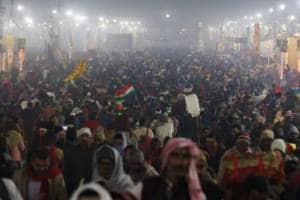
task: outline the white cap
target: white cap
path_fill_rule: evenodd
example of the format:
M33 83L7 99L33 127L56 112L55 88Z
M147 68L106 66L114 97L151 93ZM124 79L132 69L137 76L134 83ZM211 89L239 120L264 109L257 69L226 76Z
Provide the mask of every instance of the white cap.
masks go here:
M77 131L77 138L78 138L83 135L86 134L90 137L92 137L92 133L90 129L91 128L85 127L83 128L81 128L81 129Z
M284 140L282 139L276 139L272 142L271 147L271 149L272 151L279 150L283 153L285 154L286 152L286 144Z

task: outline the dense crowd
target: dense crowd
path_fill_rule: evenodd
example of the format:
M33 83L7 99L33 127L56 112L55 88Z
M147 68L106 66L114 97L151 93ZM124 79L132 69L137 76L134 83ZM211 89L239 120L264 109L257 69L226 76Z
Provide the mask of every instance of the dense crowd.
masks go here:
M15 70L1 74L0 97L0 199L17 200L21 199L36 200L108 200L112 199L131 200L205 200L231 199L235 200L300 199L300 174L299 151L300 103L299 94L300 74L287 66L284 70L284 80L279 80L278 65L266 65L262 59L256 59L249 56L235 55L221 57L181 50L160 51L155 49L141 52L111 53L101 53L95 58L89 60L87 72L74 80L66 82L64 78L73 70L76 63L66 65L47 59L41 59L27 63L26 68L22 73ZM190 94L198 95L201 112L200 116L196 117L187 112L185 97ZM130 96L124 94L121 104L116 97L116 91L129 85L134 93Z

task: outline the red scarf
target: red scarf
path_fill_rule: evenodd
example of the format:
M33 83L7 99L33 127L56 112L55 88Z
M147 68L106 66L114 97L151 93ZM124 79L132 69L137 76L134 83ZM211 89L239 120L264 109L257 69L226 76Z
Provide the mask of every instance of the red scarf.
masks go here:
M41 175L36 175L33 171L32 167L30 166L28 169L28 175L31 180L37 181L41 183L41 185L39 193L39 200L49 200L49 190L48 177L49 179L48 173L45 173Z
M57 146L56 148L53 144L52 147L51 145L49 149L50 159L50 167L47 174L48 174L48 178L54 178L61 174L62 172L62 171L59 165L60 162L58 158L57 151Z

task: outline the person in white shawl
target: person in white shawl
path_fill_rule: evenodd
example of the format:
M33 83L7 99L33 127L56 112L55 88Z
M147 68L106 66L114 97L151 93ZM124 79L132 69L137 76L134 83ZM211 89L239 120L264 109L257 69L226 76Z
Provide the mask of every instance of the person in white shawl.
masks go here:
M112 199L108 192L103 187L98 184L94 183L91 183L83 185L76 190L73 194L70 200L108 200L112 200Z
M130 188L134 186L134 184L130 177L124 172L123 165L123 161L121 156L119 152L114 148L108 145L103 145L94 152L93 159L93 164L92 181L98 183L104 187L112 193L121 193L125 192Z

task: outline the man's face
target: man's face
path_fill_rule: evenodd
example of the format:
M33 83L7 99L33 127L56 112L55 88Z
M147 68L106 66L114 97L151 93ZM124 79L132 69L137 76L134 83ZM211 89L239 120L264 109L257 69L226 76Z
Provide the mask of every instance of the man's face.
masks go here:
M243 153L247 152L250 146L249 143L248 143L245 141L237 141L236 146L237 150L242 153Z
M57 140L60 141L64 141L65 139L65 135L66 135L64 131L59 131L57 134Z
M111 178L114 168L114 164L111 160L107 159L100 159L98 162L98 171L100 176L107 180L109 180Z
M178 148L170 154L167 166L167 171L169 175L175 177L179 178L184 177L188 175L189 167L192 157L188 149L186 148Z
M40 175L48 171L49 166L50 164L49 159L41 159L35 158L35 159L31 161L31 165L33 169L36 174Z
M206 147L209 152L215 152L217 150L218 146L218 144L215 138L207 138L206 141Z
M123 139L121 138L116 138L118 139L114 139L114 142L115 146L123 146Z
M146 175L146 170L144 164L141 162L137 160L129 160L126 162L128 173L135 182L141 181L144 177L145 173Z
M79 143L85 146L87 146L91 145L92 141L92 139L88 134L84 134L80 136L79 139Z

